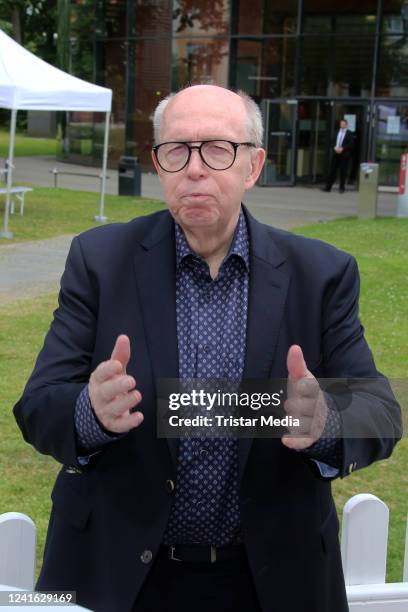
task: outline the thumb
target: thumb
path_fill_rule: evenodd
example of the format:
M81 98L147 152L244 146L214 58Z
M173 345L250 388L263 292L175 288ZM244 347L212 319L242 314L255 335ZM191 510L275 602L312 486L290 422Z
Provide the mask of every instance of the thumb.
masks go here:
M303 378L308 376L309 374L306 363L304 359L302 350L300 346L296 345L292 345L289 349L287 357L287 361L288 377L293 381Z
M111 355L111 360L115 360L119 361L122 365L124 374L126 371L126 367L129 361L130 357L130 342L129 338L125 335L120 335L117 339Z

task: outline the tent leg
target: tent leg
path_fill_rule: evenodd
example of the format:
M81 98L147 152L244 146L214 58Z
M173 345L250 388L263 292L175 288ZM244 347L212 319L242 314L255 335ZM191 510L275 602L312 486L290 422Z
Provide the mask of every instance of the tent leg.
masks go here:
M8 225L10 205L11 196L10 192L12 185L12 175L14 160L14 146L16 126L17 109L12 109L11 116L10 136L9 149L9 154L7 162L7 188L5 209L4 218L4 230L0 234L0 238L5 238L10 239L13 237L13 233L8 230Z
M104 213L104 201L106 182L107 161L108 157L109 128L110 120L110 112L106 113L105 125L104 140L103 159L100 192L100 210L99 215L95 216L95 220L98 222L105 222L108 220Z

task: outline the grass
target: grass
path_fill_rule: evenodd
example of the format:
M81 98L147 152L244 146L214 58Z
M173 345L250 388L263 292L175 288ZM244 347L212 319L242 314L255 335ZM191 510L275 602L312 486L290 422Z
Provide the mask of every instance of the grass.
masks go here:
M356 258L360 267L361 286L360 316L366 329L366 335L378 363L377 366L390 376L395 378L408 376L408 319L407 315L408 293L408 252L407 248L408 228L408 219L386 218L370 220L358 220L347 218L324 224L319 224L298 229L300 233L313 238L319 238L353 254Z
M30 137L20 133L17 133L15 137L14 157L31 156L55 156L57 148L57 143L56 139L41 138L35 137ZM0 130L0 157L8 158L9 150L9 132L4 130Z
M10 412L12 406L21 394L25 382L33 366L35 357L41 345L56 303L56 295L51 295L0 306L0 513L13 510L24 512L31 516L38 527L38 566L41 558L50 507L49 495L58 467L53 460L39 455L25 444ZM408 219L383 219L363 221L345 219L301 228L300 233L325 240L354 254L358 261L362 278L361 316L366 328L366 336L376 357L378 368L390 377L408 378L408 320L406 316L408 299L408 251L406 247ZM337 508L341 510L346 500L355 493L370 492L381 498L390 508L388 581L400 581L402 577L403 552L408 501L408 442L406 438L397 445L393 455L389 460L375 464L342 480L335 481L333 486ZM91 219L95 211L95 194L79 194L58 189L58 198L52 189L37 189L32 196L39 199L27 205L27 215L19 226L17 215L13 222L13 229L21 240L54 235L58 233L74 233L92 225ZM124 220L139 210L160 207L158 203L139 202L136 198L121 198L110 196L107 202L107 214L113 220Z
M14 238L6 243L14 243L49 238L63 234L75 234L100 224L94 221L94 216L99 213L99 193L84 192L58 188L35 187L33 192L29 192L26 197L23 217L18 214L20 204L16 204L16 214L9 217L9 230L14 233ZM105 214L111 222L127 221L136 216L144 215L164 207L160 201L130 196L123 196L105 195ZM1 195L0 202L0 219L1 225L4 213L5 197ZM4 239L0 244L5 243Z

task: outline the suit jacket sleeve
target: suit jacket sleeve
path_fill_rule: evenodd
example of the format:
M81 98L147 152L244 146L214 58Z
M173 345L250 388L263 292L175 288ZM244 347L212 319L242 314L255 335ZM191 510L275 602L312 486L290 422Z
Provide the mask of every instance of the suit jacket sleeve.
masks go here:
M352 150L354 146L355 140L355 135L349 130L347 130L343 143L343 148L345 153L351 153Z
M53 321L35 365L34 371L27 384L22 397L14 408L15 417L26 441L30 443L41 453L51 455L58 461L64 464L78 465L77 458L78 453L74 420L74 414L77 398L89 379L95 335L97 288L89 276L82 253L79 238L74 238L70 249L61 283L58 308L55 312Z
M375 460L386 458L391 454L395 444L402 436L401 412L387 379L377 371L371 352L364 337L364 330L358 317L359 277L357 265L353 257L349 257L346 265L341 274L327 291L323 317L324 377L340 378L340 388L331 386L329 390L341 416L343 445L343 460L339 475L343 477L355 470L367 466Z

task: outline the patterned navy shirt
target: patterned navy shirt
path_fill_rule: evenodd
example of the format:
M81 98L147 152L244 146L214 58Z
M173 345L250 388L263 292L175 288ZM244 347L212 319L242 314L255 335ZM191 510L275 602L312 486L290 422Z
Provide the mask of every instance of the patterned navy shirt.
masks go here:
M180 227L176 225L176 298L179 363L179 378L184 379L226 379L236 381L241 381L245 361L248 302L249 262L249 244L245 218L242 210L228 254L221 264L217 277L213 280L207 263L191 250ZM238 442L236 438L198 438L184 437L180 439L175 496L167 528L163 540L164 544L198 543L220 546L239 541L240 512L239 508L238 463Z

